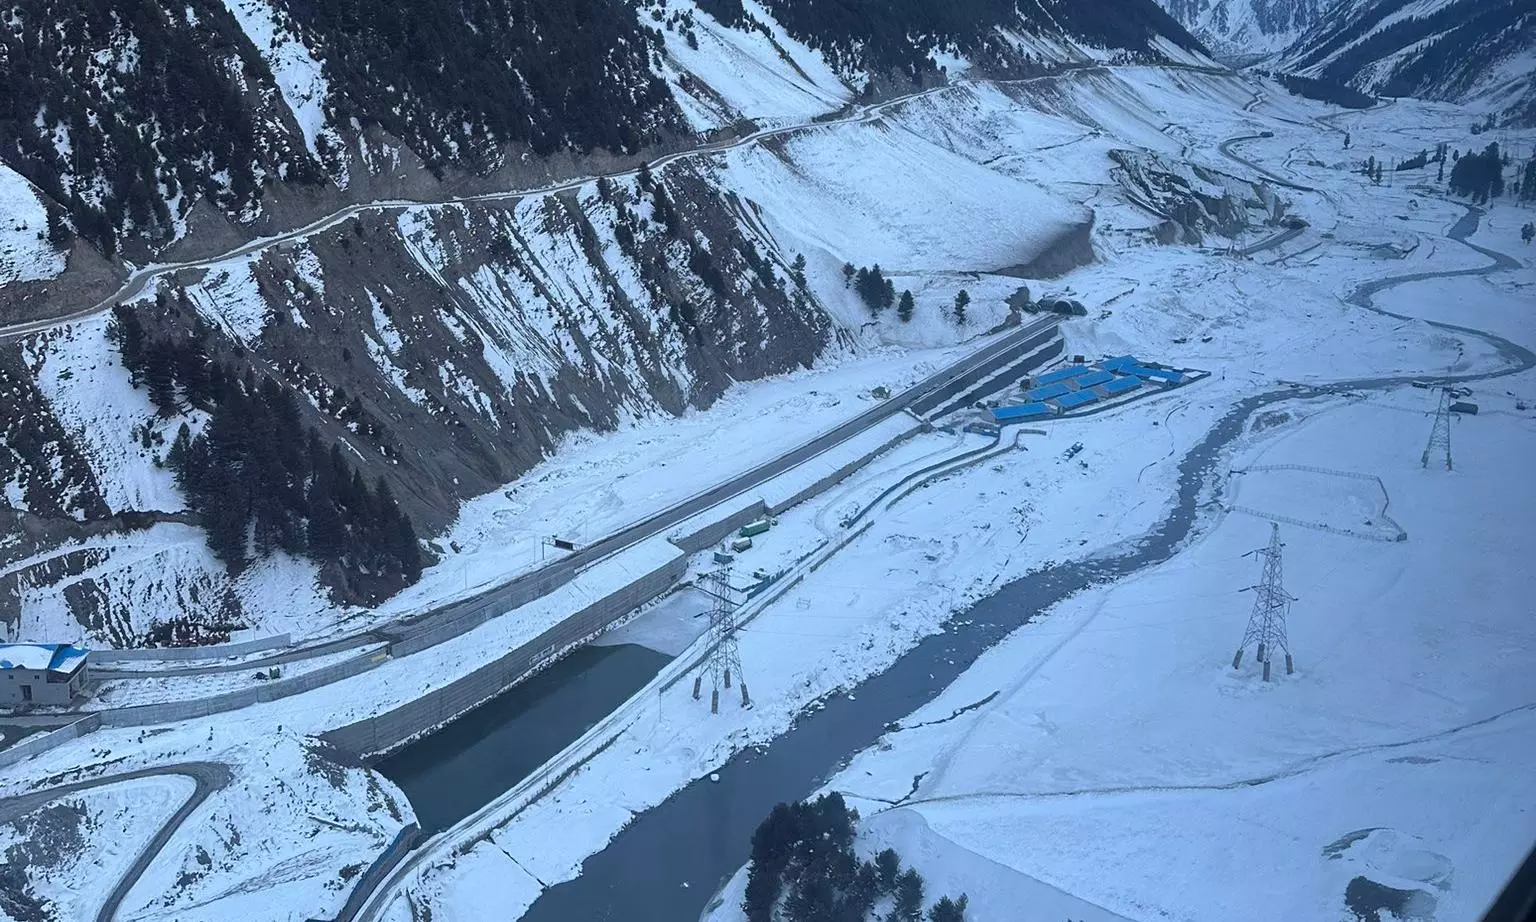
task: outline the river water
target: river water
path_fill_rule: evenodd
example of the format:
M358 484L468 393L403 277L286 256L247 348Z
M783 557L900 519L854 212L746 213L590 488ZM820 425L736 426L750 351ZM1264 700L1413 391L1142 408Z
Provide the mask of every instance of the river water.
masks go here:
M443 830L482 807L565 748L652 679L673 657L636 644L581 647L541 673L381 761L375 767L406 793L425 836Z

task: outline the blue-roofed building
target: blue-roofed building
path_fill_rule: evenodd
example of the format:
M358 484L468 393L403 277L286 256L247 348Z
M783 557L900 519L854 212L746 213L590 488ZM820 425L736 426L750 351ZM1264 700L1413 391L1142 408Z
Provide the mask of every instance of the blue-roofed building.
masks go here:
M1143 378L1169 384L1179 384L1183 382L1183 374L1173 369L1165 369L1149 368L1139 365L1126 369L1131 373Z
M1038 402L1069 393L1070 387L1062 381L1048 385L1037 387L1025 392L1024 397L1028 402Z
M1037 387L1064 381L1086 373L1090 370L1087 366L1071 366L1042 374L1035 378L1034 382Z
M1028 403L1028 404L1000 407L992 410L992 415L995 422L1000 425L1019 422L1030 419L1036 419L1050 416L1055 412L1050 406L1044 403Z
M1082 390L1057 398L1053 401L1060 410L1065 411L1077 408L1097 400L1099 395L1090 390Z
M67 705L82 692L88 679L87 650L67 644L18 644L0 644L0 706L15 707L21 705Z
M1140 363L1133 355L1123 355L1106 359L1098 364L1100 367L1106 370L1118 372L1122 372Z
M1114 374L1108 371L1096 370L1072 379L1071 383L1075 385L1076 389L1081 390L1104 384L1114 379Z
M1127 393L1141 387L1144 383L1140 378L1132 376L1118 378L1105 384L1099 386L1093 389L1102 397L1107 398Z

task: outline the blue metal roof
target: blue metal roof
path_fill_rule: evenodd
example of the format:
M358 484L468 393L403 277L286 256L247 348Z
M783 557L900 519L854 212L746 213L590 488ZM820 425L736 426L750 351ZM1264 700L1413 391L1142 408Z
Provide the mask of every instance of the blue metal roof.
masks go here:
M86 658L87 650L67 644L0 644L0 669L25 669L43 671L71 672Z
M1071 366L1042 374L1035 378L1035 385L1041 386L1066 380L1085 373L1091 370L1086 366Z
M993 419L997 422L1013 421L1051 415L1052 411L1051 407L1043 403L1029 403L1029 404L1001 407L992 410Z
M1144 378L1150 378L1171 383L1178 383L1183 380L1183 376L1180 372L1170 369L1153 369L1138 365L1128 369L1129 372Z
M1132 376L1118 378L1095 389L1102 396L1107 397L1122 394L1137 389L1143 385L1142 379Z
M1116 371L1120 371L1139 364L1137 359L1134 356L1127 354L1106 359L1100 363L1100 367L1107 370Z
M1112 381L1115 376L1110 371L1096 370L1085 375L1075 378L1072 383L1076 385L1078 389L1085 389Z
M1058 398L1054 402L1061 410L1069 410L1098 400L1098 395L1091 391L1078 391Z
M1037 402L1067 393L1071 390L1066 383L1055 383L1049 385L1038 387L1025 392L1024 396L1028 401Z

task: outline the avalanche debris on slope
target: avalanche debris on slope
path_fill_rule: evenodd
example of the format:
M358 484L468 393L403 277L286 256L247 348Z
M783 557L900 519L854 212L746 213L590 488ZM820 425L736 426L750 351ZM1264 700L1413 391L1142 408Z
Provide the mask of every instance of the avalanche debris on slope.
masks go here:
M306 147L316 160L328 169L339 187L346 188L348 179L345 161L337 156L343 149L344 140L327 122L328 85L322 72L322 64L289 27L280 21L277 9L267 0L223 0L224 5L239 23L250 43L266 62L271 71L277 87L300 130Z

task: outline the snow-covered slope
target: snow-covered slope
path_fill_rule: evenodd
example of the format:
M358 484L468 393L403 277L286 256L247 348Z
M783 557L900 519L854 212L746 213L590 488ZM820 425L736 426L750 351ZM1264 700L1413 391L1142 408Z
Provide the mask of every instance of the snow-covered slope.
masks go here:
M0 164L0 287L16 282L53 277L65 267L63 257L48 241L49 222L46 210L36 191L23 177L7 166Z
M1287 48L1308 28L1329 13L1329 0L1163 0L1164 8L1220 57L1237 61L1245 61Z
M1536 118L1536 11L1518 0L1348 0L1338 3L1297 38L1277 59L1276 68L1351 86L1384 96L1408 96L1476 104L1510 123L1531 124Z

